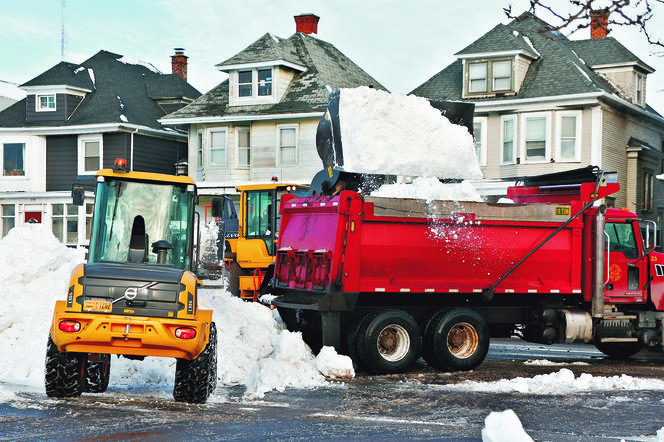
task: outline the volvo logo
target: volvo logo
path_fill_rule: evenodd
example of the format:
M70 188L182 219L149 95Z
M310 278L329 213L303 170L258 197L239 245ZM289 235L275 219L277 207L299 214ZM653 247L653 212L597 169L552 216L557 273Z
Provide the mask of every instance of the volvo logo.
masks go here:
M138 289L134 287L130 287L126 289L124 293L124 298L131 300L135 299L138 293Z
M135 299L137 296L139 291L144 291L159 283L157 282L151 282L139 287L128 287L124 292L123 296L112 301L113 304L121 300L125 299L130 301Z

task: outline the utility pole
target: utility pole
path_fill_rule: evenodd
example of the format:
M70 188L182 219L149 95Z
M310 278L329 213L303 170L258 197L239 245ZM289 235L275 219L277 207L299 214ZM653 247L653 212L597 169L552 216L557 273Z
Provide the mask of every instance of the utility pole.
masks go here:
M66 0L62 0L61 3L62 7L61 8L61 60L64 61L67 57L67 40L66 33L65 18L65 14Z

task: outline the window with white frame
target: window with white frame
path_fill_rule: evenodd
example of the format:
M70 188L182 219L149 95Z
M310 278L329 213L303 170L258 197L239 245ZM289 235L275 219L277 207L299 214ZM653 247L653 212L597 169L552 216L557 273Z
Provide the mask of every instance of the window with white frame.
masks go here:
M485 62L483 63L475 63L469 64L469 92L472 93L487 92L487 63Z
M56 111L56 98L55 94L50 94L46 95L36 95L36 111L40 112L45 111Z
M93 204L87 203L89 204L85 204L85 228L86 226L85 235L85 239L87 244L89 244L91 230L94 208L94 204Z
M582 111L560 111L556 113L556 161L565 162L576 162L580 161L581 142L581 135Z
M210 130L210 164L217 166L226 166L227 162L227 147L228 143L227 136L227 129L222 129Z
M273 68L264 68L262 69L251 69L238 71L237 82L237 96L244 99L251 98L259 98L272 97L273 91Z
M237 163L237 167L246 168L250 166L251 157L250 154L250 130L248 127L236 128Z
M258 83L258 96L272 96L272 69L257 69Z
M277 125L277 139L279 165L284 165L297 164L298 158L297 159L298 135L298 125Z
M25 176L25 143L2 143L2 155L0 158L2 161L2 176Z
M516 127L516 119L514 115L507 116L501 116L500 124L501 124L500 134L501 148L500 164L515 164L516 160L516 145L515 141Z
M52 233L62 242L69 245L74 245L78 243L78 206L71 204L52 204Z
M203 130L198 128L197 133L197 138L196 136L197 143L196 150L197 148L196 164L198 168L202 168L203 166Z
M550 156L550 143L549 139L550 127L550 114L548 113L536 113L522 114L521 118L522 144L522 154L524 158L524 162L542 162L547 161Z
M487 163L487 121L488 121L487 117L478 117L473 120L474 143L476 155L481 166L485 166Z
M2 204L0 207L0 219L2 226L2 237L6 236L11 229L15 227L16 223L16 208L15 204Z
M253 70L248 70L246 71L238 71L238 97L251 97L253 94Z
M511 81L511 61L507 60L505 61L497 61L492 63L493 91L498 91L509 90L512 88Z
M95 174L103 165L103 138L101 134L96 135L79 136L78 160L78 175L88 175Z

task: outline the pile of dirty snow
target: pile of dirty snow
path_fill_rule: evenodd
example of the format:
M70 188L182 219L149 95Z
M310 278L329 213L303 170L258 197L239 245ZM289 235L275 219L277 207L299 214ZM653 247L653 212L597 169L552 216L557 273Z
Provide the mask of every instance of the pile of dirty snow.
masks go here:
M339 120L344 161L343 169L350 172L439 177L443 178L476 179L481 178L482 174L474 147L473 138L466 127L453 124L424 98L382 91L366 87L340 89Z
M544 395L562 395L589 392L622 390L626 391L649 390L664 391L664 380L636 378L626 375L603 377L593 376L587 373L583 373L577 378L571 370L564 368L554 373L537 375L532 378L519 377L512 379L505 379L493 382L485 382L465 381L461 383L439 386L443 390L467 391L493 393L518 393Z
M0 401L18 391L43 391L44 361L47 340L55 301L64 299L71 270L84 261L85 251L67 248L55 238L49 230L41 225L26 225L12 230L0 242L0 282L4 291L0 306ZM287 331L275 311L257 303L245 302L222 290L202 289L198 302L201 308L212 309L218 332L218 377L221 385L244 384L247 397L260 397L272 390L282 390L288 387L307 387L325 385L325 379L351 379L354 373L350 357L337 355L333 348L325 348L316 358L304 343L300 334ZM167 398L171 396L175 369L175 358L147 358L143 361L134 361L113 356L109 392L139 390Z

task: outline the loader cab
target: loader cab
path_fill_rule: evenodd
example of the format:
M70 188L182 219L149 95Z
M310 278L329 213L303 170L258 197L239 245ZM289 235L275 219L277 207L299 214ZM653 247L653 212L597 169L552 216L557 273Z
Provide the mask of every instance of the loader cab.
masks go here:
M240 216L239 236L244 239L243 246L250 252L248 256L253 256L254 262L265 260L267 265L272 262L275 254L280 220L279 213L280 200L283 195L289 193L304 196L308 193L309 186L304 185L272 183L242 186L237 188L241 193Z
M117 173L106 168L97 174L96 196L88 259L88 263L119 263L135 265L166 266L182 270L192 270L195 195L196 191L194 182L190 178L148 173L134 172Z

